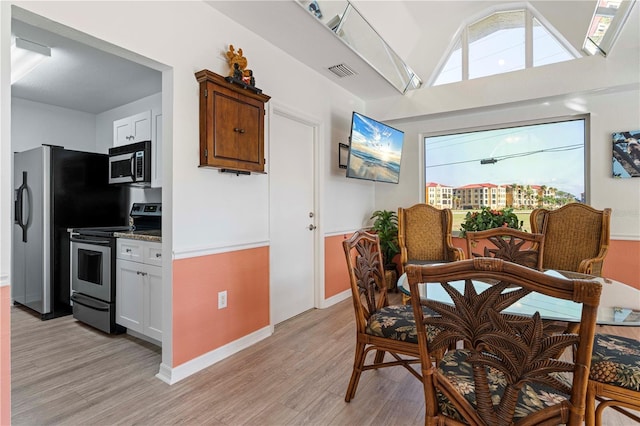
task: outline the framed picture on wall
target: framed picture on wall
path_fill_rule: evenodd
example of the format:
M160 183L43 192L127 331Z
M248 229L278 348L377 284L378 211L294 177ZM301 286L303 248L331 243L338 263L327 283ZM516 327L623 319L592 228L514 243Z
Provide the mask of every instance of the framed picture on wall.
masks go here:
M631 131L617 132L612 134L613 144L613 177L618 178L640 177L640 130Z

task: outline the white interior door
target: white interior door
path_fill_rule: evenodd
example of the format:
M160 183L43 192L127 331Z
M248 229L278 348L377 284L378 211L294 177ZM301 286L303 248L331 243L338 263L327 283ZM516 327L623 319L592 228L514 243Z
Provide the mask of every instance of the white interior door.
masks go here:
M274 325L314 307L314 245L315 233L314 186L314 147L315 129L314 125L290 113L274 108L270 122L269 160L270 200L270 260L271 318Z

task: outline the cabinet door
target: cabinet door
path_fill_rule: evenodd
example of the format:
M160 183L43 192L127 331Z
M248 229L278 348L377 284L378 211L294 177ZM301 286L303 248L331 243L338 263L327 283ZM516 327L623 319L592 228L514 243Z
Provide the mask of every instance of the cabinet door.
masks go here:
M238 130L236 137L236 147L237 145L236 155L238 160L250 163L259 164L262 156L260 135L261 137L262 133L260 124L263 122L260 119L261 110L260 106L254 105L248 102L237 102L238 113L236 121Z
M131 123L132 139L130 143L133 143L143 141L147 141L151 140L151 112L150 110L131 116Z
M131 143L130 138L132 133L131 126L131 121L129 117L114 121L113 127L113 131L114 141L113 143L114 147L124 145Z
M113 130L114 142L114 146L120 146L142 141L146 141L151 140L151 110L150 110L114 121Z
M238 106L239 102L233 97L215 90L214 95L214 115L213 119L214 123L213 130L214 144L213 148L214 150L213 155L216 159L223 160L221 159L233 160L237 159L238 151L237 136L240 130L237 123L238 117Z
M125 260L117 260L116 269L117 278L116 285L116 323L135 331L143 333L143 311L144 275L142 275L144 265L139 263Z
M144 298L145 303L144 316L144 328L143 333L151 338L162 341L162 267L145 265L145 289Z
M152 110L152 124L151 129L152 133L151 137L152 145L152 175L151 186L154 188L158 188L162 187L162 141L163 137L162 130L162 112L159 110Z

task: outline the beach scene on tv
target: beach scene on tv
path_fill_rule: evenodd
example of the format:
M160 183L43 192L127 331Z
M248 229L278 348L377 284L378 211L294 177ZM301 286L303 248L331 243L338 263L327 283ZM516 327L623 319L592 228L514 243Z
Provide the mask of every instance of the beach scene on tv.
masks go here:
M399 179L401 155L404 133L367 117L354 112L352 122L350 153L347 171L347 177L357 178L392 183L398 183Z

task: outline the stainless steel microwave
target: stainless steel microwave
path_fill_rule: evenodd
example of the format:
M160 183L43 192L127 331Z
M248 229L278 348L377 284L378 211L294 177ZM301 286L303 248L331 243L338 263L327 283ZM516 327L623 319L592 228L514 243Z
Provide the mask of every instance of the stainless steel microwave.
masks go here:
M140 186L149 186L151 182L151 141L145 141L116 147L109 149L109 184L132 184Z

